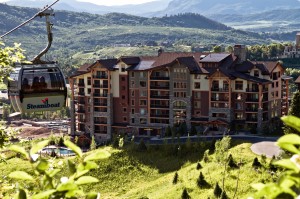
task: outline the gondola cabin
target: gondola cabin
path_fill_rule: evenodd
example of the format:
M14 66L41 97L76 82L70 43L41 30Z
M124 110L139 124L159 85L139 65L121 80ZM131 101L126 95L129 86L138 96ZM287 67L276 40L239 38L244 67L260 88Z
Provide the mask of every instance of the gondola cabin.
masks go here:
M11 102L13 109L17 112L25 113L30 112L53 111L60 110L61 108L66 106L67 93L67 89L65 80L63 75L59 67L54 64L38 64L34 65L23 65L17 66L10 76L10 79L8 83L8 96Z

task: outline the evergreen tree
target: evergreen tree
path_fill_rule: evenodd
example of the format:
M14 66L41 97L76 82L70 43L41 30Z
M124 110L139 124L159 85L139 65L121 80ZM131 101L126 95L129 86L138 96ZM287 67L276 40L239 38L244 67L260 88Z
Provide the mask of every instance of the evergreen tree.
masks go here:
M178 174L179 173L175 172L173 180L173 184L177 184L178 180Z
M181 198L182 199L191 199L191 198L186 189L185 187L182 193Z
M228 199L228 197L225 191L223 190L221 195L220 198L221 199Z
M235 163L233 159L232 154L230 154L228 158L228 166L231 168L237 168L238 167L236 163Z
M92 138L90 146L90 150L95 150L97 146L94 136L92 136Z
M142 152L143 151L147 151L147 147L143 139L141 139L137 148L139 152L140 150Z
M217 182L214 189L214 196L218 198L221 196L222 192L222 190L218 184L218 182Z
M257 157L255 157L252 164L252 167L257 168L262 166Z
M202 168L202 164L201 166L200 162L198 162L197 165L196 169L199 170Z
M209 185L207 181L206 181L204 176L202 172L200 172L200 174L197 180L197 183L198 187L203 188L209 187Z
M193 125L192 124L190 135L192 136L197 135L197 131L195 126Z
M170 126L169 125L166 129L166 134L165 135L166 137L170 137L172 135L172 131Z
M300 91L296 91L298 92L295 92L292 99L290 109L289 107L288 115L292 115L297 117L300 118ZM293 128L287 125L284 125L284 133L287 134L299 134L299 132Z

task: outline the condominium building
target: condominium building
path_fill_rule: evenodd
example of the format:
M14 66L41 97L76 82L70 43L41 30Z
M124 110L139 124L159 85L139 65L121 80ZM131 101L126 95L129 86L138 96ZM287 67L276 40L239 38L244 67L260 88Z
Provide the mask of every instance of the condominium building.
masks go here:
M287 113L287 93L286 84L288 80L283 78L284 68L280 62L259 62L246 60L246 48L242 45L235 45L233 54L225 53L183 53L159 51L157 56L143 56L121 57L117 59L111 59L97 60L94 64L82 66L75 75L69 77L72 93L72 133L79 133L85 132L95 136L99 140L111 139L113 133L130 133L148 136L164 135L168 126L179 126L184 124L189 132L192 126L197 126L197 131L206 132L211 130L223 133L230 128L241 130L255 129L259 132L273 118Z

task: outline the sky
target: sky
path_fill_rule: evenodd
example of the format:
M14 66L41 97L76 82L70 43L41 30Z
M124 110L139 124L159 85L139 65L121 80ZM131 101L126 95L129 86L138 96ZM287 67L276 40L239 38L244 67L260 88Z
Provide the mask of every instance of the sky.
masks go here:
M106 5L110 6L113 5L117 5L134 4L140 4L142 3L154 1L155 0L77 0L80 1L88 2L100 5ZM0 2L5 2L10 0L0 0ZM64 0L59 0L62 1Z

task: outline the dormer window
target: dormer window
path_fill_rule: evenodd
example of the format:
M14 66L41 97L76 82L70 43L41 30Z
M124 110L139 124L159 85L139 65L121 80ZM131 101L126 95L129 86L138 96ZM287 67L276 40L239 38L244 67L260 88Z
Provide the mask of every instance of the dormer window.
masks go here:
M254 70L254 75L255 77L259 77L259 70Z

